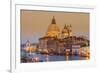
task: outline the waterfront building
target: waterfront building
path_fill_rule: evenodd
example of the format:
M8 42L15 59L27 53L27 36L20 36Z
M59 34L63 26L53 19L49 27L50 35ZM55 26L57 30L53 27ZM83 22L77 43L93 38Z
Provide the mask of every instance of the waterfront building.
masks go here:
M37 47L37 44L32 44L28 41L27 40L26 45L24 49L25 51L31 54L31 53L36 51Z

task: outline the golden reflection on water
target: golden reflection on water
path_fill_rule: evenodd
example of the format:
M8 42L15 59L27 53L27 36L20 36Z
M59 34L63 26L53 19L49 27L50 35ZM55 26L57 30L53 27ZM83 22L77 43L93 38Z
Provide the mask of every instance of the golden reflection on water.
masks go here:
M86 60L89 60L91 58L88 56L87 55Z
M69 57L67 54L66 59L67 62L69 58Z

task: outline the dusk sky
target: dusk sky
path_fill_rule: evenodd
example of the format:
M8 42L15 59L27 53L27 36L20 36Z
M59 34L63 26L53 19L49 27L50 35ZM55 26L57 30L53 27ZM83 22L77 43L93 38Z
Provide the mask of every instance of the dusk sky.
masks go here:
M41 37L45 36L48 26L49 24L50 26L53 16L54 16L56 21L56 25L59 27L60 31L62 30L65 24L68 25L68 24L72 25L72 31L73 35L80 36L82 35L87 37L88 39L89 37L89 13L85 13L73 12L56 12L46 11L42 11L26 10L21 10L21 23L20 21L21 25L20 23L21 27L21 43L25 43L26 41L30 41L32 43L38 43L38 39Z

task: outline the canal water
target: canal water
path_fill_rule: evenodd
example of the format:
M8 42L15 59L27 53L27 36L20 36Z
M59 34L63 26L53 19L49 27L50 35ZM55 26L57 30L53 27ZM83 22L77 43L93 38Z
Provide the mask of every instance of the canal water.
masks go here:
M68 61L73 60L71 61L76 60L86 60L86 57L81 57L77 55L78 56L68 56L54 55L46 55L34 53L29 54L31 53L26 53L23 51L21 51L21 57L24 57L28 62L30 60L32 63L32 59L36 57L38 57L40 61L40 62L53 61Z

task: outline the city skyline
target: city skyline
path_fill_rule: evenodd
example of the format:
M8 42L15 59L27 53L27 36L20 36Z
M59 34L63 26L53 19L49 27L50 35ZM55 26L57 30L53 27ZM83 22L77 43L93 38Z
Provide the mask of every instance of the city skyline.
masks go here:
M72 25L72 29L73 35L79 36L81 35L86 36L89 40L89 13L72 12L58 12L42 11L26 10L21 10L21 43L25 43L27 40L33 43L36 43L34 42L38 43L38 39L43 36L44 36L47 30L49 24L50 26L53 15L54 16L56 21L56 25L60 28L61 31L66 23L66 25Z

